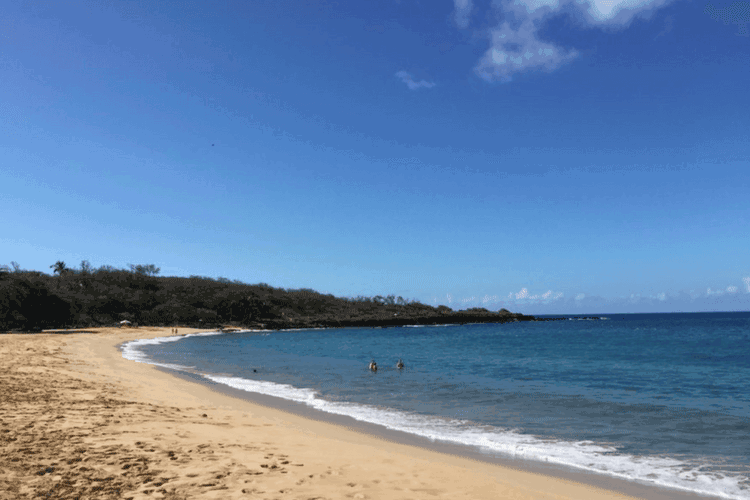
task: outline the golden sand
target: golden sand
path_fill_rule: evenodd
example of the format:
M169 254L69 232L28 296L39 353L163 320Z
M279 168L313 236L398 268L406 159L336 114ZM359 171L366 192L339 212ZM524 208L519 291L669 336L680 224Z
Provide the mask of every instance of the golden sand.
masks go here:
M338 425L312 420L216 392L206 386L178 378L146 364L125 360L116 346L128 340L170 335L168 328L89 329L89 333L61 334L0 335L0 499L48 498L199 499L484 499L624 499L632 497L580 483L391 442ZM180 335L198 331L180 327Z

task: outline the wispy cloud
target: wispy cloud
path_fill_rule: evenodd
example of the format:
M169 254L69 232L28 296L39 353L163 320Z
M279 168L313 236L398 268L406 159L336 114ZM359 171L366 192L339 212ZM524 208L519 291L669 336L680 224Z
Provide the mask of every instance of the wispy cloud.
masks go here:
M508 300L529 301L544 301L557 300L565 295L561 292L553 292L552 290L539 294L530 294L527 288L523 287L519 292L515 293L512 292L508 294Z
M454 19L458 27L462 29L467 28L469 23L469 18L472 8L472 0L454 0L455 9L454 14Z
M725 288L727 289L721 290L713 290L709 287L706 292L706 296L718 295L722 295L726 293L728 293L733 294L738 292L739 290L740 289L736 286L729 286Z
M535 68L551 71L576 57L578 53L574 50L566 50L540 40L536 36L536 26L532 19L527 19L514 29L507 21L491 32L491 47L483 56L475 70L484 80L506 82L510 81L513 74L522 71Z
M524 287L517 293L509 292L507 299L512 301L515 297L515 301L547 301L556 300L563 297L563 292L554 292L550 290L541 294L537 294L531 295L528 289ZM499 296L490 296L496 303Z
M519 291L502 294L491 294L457 297L449 293L442 298L432 298L434 304L445 304L457 309L466 309L474 307L482 307L492 310L504 308L517 312L532 314L548 314L626 312L717 311L749 310L750 306L750 275L741 279L744 285L729 285L718 288L707 287L700 290L666 291L646 293L632 293L623 296L606 298L581 292L566 295L562 292L550 290L543 292L533 292L527 287L522 287Z
M437 85L433 82L429 82L425 80L416 81L411 74L405 71L400 71L395 74L403 83L405 83L410 90L417 90L421 88L431 88Z
M500 298L496 295L488 296L490 295L485 295L482 299L482 304L485 304L497 302Z
M573 48L567 49L540 39L539 30L546 19L563 11L573 9L581 12L581 18L585 23L596 26L626 27L637 14L655 9L666 4L672 0L499 0L492 4L504 21L487 33L490 40L490 46L475 68L476 73L485 80L505 82L510 81L514 74L532 69L551 71L576 58L579 53ZM471 1L454 0L456 21L460 28L467 27L469 18L467 9L471 9Z

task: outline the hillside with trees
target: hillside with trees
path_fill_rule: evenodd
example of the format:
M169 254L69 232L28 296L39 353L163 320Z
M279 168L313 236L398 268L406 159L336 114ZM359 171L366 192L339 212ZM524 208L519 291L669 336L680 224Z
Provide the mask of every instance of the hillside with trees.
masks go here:
M129 265L129 269L118 269L108 265L94 269L86 260L77 268L70 268L61 260L50 266L53 274L24 270L13 261L10 266L0 266L0 331L38 331L45 329L80 328L115 325L126 319L135 325L171 326L176 325L205 328L227 327L280 329L314 327L370 326L395 326L411 324L441 324L520 321L535 318L502 310L494 312L481 308L455 311L446 306L435 307L393 296L341 298L307 289L290 289L276 288L263 283L252 285L224 278L192 277L159 277L160 269L152 265Z

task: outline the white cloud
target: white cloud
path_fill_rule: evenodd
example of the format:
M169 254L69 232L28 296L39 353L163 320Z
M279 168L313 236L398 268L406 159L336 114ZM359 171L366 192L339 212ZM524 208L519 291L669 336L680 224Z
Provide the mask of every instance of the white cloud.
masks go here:
M415 81L410 73L404 71L400 71L395 74L395 76L401 79L407 86L411 90L416 90L422 88L431 88L437 85L433 82L429 82L425 80Z
M485 295L482 300L482 304L486 304L490 302L497 302L499 298L497 295L489 296L490 295Z
M584 2L588 4L587 12L596 23L606 23L614 20L619 16L618 24L624 24L628 22L640 11L646 9L652 9L667 2L662 1L644 0L587 0Z
M538 31L546 19L568 7L584 11L583 19L589 24L625 27L637 14L663 6L671 0L496 0L493 5L506 19L498 26L489 30L490 46L475 68L476 73L485 80L505 82L510 81L513 74L532 69L553 70L577 57L579 53L574 49L566 49L540 39ZM458 20L459 13L471 8L471 0L454 0L456 7L455 13L458 25L463 28L468 26L468 12L461 20L466 20L467 24L463 26ZM460 11L459 4L465 9Z
M522 5L526 7L527 13L532 13L539 9L543 7L550 7L551 10L554 10L558 8L560 3L558 0L515 0L513 5Z
M714 290L710 287L706 289L704 297L718 296L726 294L735 294L739 292L739 287L734 285L730 285L724 289ZM747 288L747 292L750 292L750 277L746 277L748 278L743 278L743 282L744 282Z
M633 293L615 298L609 298L583 293L573 294L566 297L563 293L550 290L534 293L527 287L523 287L517 292L511 292L506 295L492 295L455 297L447 293L442 300L438 298L437 302L450 304L453 308L466 309L473 307L484 307L490 310L505 308L530 314L565 314L584 311L591 312L646 312L746 310L750 307L750 275L742 279L748 293L742 293L742 286L729 285L718 289L709 287L701 290L685 290L673 293L661 292L651 292L647 294Z
M507 21L491 32L491 47L485 54L475 69L478 74L486 80L510 81L512 75L517 72L536 67L550 72L578 55L575 51L566 51L549 43L543 42L536 37L536 27L531 19L527 19L515 30Z
M561 291L556 293L550 290L542 294L537 294L531 295L528 289L524 287L519 292L515 293L510 293L507 299L512 300L515 294L515 300L534 301L545 301L556 300L560 298L564 295ZM492 296L492 299L496 300L497 296Z
M564 292L556 292L549 290L544 293L532 295L526 287L515 293L511 292L506 296L501 296L497 294L490 295L486 294L481 297L473 295L461 298L454 297L450 294L446 294L443 299L435 298L431 299L433 303L443 303L453 307L457 305L459 308L479 307L484 307L493 310L503 307L514 307L521 304L529 306L545 305L549 305L564 297Z
M551 290L549 290L543 294L537 294L526 297L531 300L555 300L563 296L562 292L555 293Z
M469 22L469 18L472 8L472 0L454 0L455 9L454 14L454 19L458 27L462 29L468 27Z

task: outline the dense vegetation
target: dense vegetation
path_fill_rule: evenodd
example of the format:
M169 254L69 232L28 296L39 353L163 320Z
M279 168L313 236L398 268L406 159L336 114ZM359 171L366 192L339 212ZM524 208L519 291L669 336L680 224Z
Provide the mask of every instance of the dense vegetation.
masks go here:
M134 324L167 326L176 325L211 328L220 326L261 327L275 329L309 327L358 326L381 326L413 324L436 324L530 320L534 318L506 311L492 312L482 308L455 311L445 306L434 307L392 296L339 298L309 289L282 289L263 284L251 285L222 278L215 279L197 276L187 278L158 277L159 269L152 265L130 265L128 270L105 266L95 269L85 260L79 268L68 268L63 261L52 264L53 274L23 270L14 262L9 266L0 266L0 331L34 331L57 328L108 326L127 320Z

